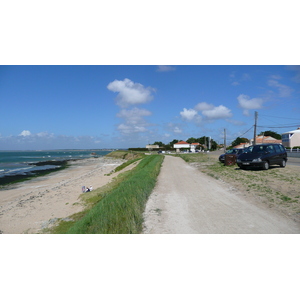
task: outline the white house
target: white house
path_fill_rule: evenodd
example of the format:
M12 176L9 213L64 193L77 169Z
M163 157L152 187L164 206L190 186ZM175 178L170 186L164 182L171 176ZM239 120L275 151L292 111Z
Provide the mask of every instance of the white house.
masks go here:
M196 152L196 147L201 145L198 143L194 143L190 144L184 141L181 141L177 143L172 146L176 149L176 152L180 152L180 149L190 149L191 152Z
M175 150L176 148L176 152L180 152L180 149L190 149L190 144L184 141L179 141L181 142L175 143L173 146Z
M292 148L296 146L300 146L300 127L295 130L287 132L282 134L282 142L283 146L287 147L291 147Z
M191 152L196 152L196 147L200 145L199 143L194 143L190 144L190 146Z

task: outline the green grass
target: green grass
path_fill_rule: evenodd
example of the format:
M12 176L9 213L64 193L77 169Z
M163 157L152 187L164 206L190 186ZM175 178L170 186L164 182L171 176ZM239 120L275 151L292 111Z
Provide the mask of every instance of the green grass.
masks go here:
M66 231L66 233L73 234L105 234L117 234L140 233L142 230L143 218L143 214L147 200L156 183L156 179L159 173L164 156L154 155L152 156L145 156L139 164L132 170L127 172L123 179L112 189L106 193L102 191L100 194L92 195L90 199L84 199L96 204L86 212L82 213L83 215L80 219L72 224Z

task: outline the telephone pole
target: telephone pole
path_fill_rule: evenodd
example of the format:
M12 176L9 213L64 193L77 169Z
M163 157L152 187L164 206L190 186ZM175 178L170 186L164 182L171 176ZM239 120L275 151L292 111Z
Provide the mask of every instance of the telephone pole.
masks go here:
M226 151L226 129L224 129L224 154Z
M258 114L259 113L255 112L255 117L254 132L254 136L253 145L256 145L256 136L257 122Z

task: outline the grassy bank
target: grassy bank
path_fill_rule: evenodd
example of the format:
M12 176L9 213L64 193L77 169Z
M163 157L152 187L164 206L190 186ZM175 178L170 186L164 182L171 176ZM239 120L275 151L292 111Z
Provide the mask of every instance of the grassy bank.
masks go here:
M139 159L145 157L145 156L144 152L132 151L120 150L116 150L118 151L114 151L106 155L106 157L111 157L119 159L123 159L130 160Z
M54 229L53 233L86 234L98 233L117 234L140 233L142 230L143 214L147 200L156 183L156 179L159 173L162 161L164 156L153 155L144 157L135 168L120 175L109 185L86 195L85 201L91 203L91 208L74 216L79 220L75 222L63 222L60 226L60 232ZM120 153L116 155L125 155Z

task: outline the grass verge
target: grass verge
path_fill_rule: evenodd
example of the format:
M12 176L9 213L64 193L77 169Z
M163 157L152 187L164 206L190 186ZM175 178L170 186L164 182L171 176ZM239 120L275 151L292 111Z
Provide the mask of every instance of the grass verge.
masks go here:
M91 207L84 211L74 216L78 221L64 222L63 220L59 226L62 230L59 232L54 228L51 233L86 234L117 234L140 233L142 230L143 218L143 214L147 200L156 183L156 179L159 173L164 156L154 155L152 156L145 156L133 170L125 172L109 185L100 190L96 190L83 197L86 197L85 202Z

